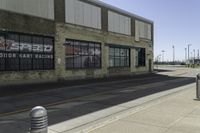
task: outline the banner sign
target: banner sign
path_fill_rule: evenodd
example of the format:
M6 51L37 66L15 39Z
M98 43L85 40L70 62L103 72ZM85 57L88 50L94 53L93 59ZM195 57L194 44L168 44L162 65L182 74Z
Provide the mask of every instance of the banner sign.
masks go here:
M21 67L25 67L23 65L24 62L25 64L24 65L27 65L27 61L32 65L34 65L34 67L28 66L31 68L44 69L46 69L45 66L46 64L47 69L50 69L49 67L54 67L54 42L53 38L49 37L25 35L16 34L12 33L11 34L7 33L3 34L1 32L0 37L0 70L4 68L9 68L9 66L4 66L8 64L10 65L14 65L16 66L16 70L18 70L18 64L22 64L22 65ZM25 41L17 38L20 38L22 35L22 37L26 36ZM32 42L33 38L37 41ZM34 59L34 63L33 64L32 59ZM31 59L28 61L27 60L27 59ZM37 65L40 67L35 66ZM39 38L38 40L36 39ZM14 61L12 60L15 59ZM42 62L40 61L43 60ZM24 68L19 68L22 69Z

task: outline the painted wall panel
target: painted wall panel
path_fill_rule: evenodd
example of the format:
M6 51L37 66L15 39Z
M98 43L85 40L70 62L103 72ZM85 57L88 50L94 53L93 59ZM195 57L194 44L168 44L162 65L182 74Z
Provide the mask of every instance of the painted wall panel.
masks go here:
M91 23L92 27L96 27L99 28L98 21L99 21L98 17L99 17L95 7L91 6L90 5L91 8L89 16L92 16ZM89 20L89 17L88 18Z
M80 25L84 24L84 15L83 17L84 13L84 9L83 11L84 7L82 6L85 6L81 3L83 2L78 1L74 2L76 3L75 6L75 23L79 25Z
M148 39L148 24L146 23L144 23L144 37Z
M128 28L127 26L128 30L128 33L132 34L131 33L131 19L128 19Z
M135 36L136 40L138 40L138 38L142 38L151 40L151 32L152 28L151 30L151 25L147 23L136 20L136 25L135 23L136 28L135 31L136 35Z
M148 24L148 39L151 39L152 37L151 33L153 33L151 31L152 29L150 24Z
M70 23L80 25L89 27L94 28L101 29L101 8L100 8L96 6L91 5L78 0L65 0L65 21L66 23Z
M101 8L97 8L97 20L98 24L97 22L98 27L96 28L101 29Z
M51 16L54 14L54 10L50 10L53 9L54 9L54 0L50 0L48 3L48 18L51 18L55 16Z
M140 25L139 21L136 20L135 23L135 41L139 41L140 39L139 40L140 36L140 30L139 29Z
M141 38L145 38L144 31L145 33L144 27L144 23L143 22L139 22L140 26L139 24L139 31L140 29L139 34Z
M114 30L116 30L119 34L120 32L120 19L119 15L115 13L114 16L114 24L113 22L114 26Z
M89 26L92 25L92 20L90 18L92 14L92 10L90 6L88 4L84 4L84 9L83 7L84 11L84 16L85 14L84 19L84 24L85 26Z
M43 18L50 19L54 20L54 0L0 0L0 9L1 9L14 12L19 13L30 15L31 15Z
M127 17L111 11L109 11L108 14L108 30L112 32L120 33L122 34L131 35L131 18Z
M66 11L65 15L66 13L65 19L68 20L69 23L75 23L75 8L74 10L75 6L75 1L73 0L68 0L68 3L65 3L66 10L64 11Z
M119 15L120 21L119 20L120 24L119 26L120 30L120 33L126 33L125 30L125 22L126 24L125 20L126 21L122 15Z
M111 12L108 12L109 19L108 20L108 31L114 31L114 23L113 25L114 21L114 15L111 14Z

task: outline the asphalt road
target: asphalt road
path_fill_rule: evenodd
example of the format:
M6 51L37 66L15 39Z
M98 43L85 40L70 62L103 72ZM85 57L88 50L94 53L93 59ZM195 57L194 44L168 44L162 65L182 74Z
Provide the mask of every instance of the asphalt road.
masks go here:
M24 93L21 95L4 96L0 98L0 133L24 133L28 131L29 126L29 122L28 111L33 107L38 105L45 106L48 110L49 121L49 125L51 125L68 120L87 114L123 103L148 95L186 85L195 82L194 76L197 72L193 70L185 70L179 69L167 70L160 69L160 72L156 74L152 74L148 75L138 76L115 80L96 82L75 86L59 86L52 89L39 92L37 91L29 93ZM186 75L193 73L193 75L189 77Z

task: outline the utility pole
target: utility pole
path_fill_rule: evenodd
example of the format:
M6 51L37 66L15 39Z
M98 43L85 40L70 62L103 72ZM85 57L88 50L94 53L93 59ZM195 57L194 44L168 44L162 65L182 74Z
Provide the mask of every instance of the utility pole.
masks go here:
M196 56L195 55L195 49L193 49L194 55L194 60Z
M175 46L174 45L172 46L173 50L173 64L175 64Z

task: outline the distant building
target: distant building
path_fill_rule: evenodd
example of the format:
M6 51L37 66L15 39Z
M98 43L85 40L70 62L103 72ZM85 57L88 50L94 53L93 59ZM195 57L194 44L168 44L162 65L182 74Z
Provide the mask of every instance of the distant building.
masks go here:
M151 72L153 69L153 23L152 21L101 2L96 0L29 0L25 1L17 0L10 1L6 0L0 0L0 74L0 81L4 82L7 81L41 80L52 79L77 79L103 77L108 76L130 74L145 72Z

